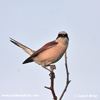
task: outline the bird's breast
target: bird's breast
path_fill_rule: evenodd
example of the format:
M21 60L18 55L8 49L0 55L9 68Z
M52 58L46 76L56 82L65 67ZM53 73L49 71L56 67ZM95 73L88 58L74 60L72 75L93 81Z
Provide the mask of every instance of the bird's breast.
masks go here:
M42 52L37 56L34 58L34 61L39 64L41 65L41 63L45 61L45 65L49 65L49 64L57 62L63 55L65 52L67 48L67 45L57 44L57 45Z

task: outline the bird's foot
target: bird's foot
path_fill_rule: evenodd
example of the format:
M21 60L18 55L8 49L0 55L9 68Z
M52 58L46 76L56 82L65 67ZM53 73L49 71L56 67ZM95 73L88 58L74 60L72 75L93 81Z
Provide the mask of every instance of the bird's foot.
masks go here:
M50 65L51 70L54 71L52 70L56 69L56 66L54 65Z

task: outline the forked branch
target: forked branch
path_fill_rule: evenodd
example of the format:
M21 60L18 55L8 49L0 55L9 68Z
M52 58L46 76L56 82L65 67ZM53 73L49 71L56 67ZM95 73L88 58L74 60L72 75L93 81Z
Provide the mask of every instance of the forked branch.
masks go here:
M51 71L49 75L50 75L51 85L50 87L46 87L45 85L45 88L50 89L52 93L53 97L54 100L57 100L57 97L54 90L54 84L55 72L54 74L53 70L56 69L55 65L51 65L51 67L50 65ZM66 75L67 75L66 80L66 85L63 91L59 100L61 100L65 93L69 84L71 81L70 79L69 81L69 75L67 63L67 59L66 52L65 53L65 61Z

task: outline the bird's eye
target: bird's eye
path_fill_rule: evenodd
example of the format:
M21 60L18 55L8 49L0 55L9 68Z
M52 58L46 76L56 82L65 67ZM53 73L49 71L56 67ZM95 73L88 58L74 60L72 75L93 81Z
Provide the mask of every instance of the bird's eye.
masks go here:
M59 34L58 37L67 37L67 34Z
M65 38L65 37L69 39L67 34L58 34L58 37L56 39L60 37Z

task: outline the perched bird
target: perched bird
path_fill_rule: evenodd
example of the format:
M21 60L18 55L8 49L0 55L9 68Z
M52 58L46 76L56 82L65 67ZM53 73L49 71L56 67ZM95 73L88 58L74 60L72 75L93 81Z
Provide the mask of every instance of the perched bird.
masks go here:
M61 31L61 33L60 31L57 38L55 38L57 39L46 44L42 47L36 51L33 50L27 47L11 38L10 39L11 42L20 47L27 53L31 56L30 57L26 59L23 63L23 64L31 62L35 62L40 65L44 68L50 71L52 71L45 67L48 66L53 63L57 62L59 59L60 61L60 59L66 51L67 47L68 47L69 39L68 35L65 31Z

